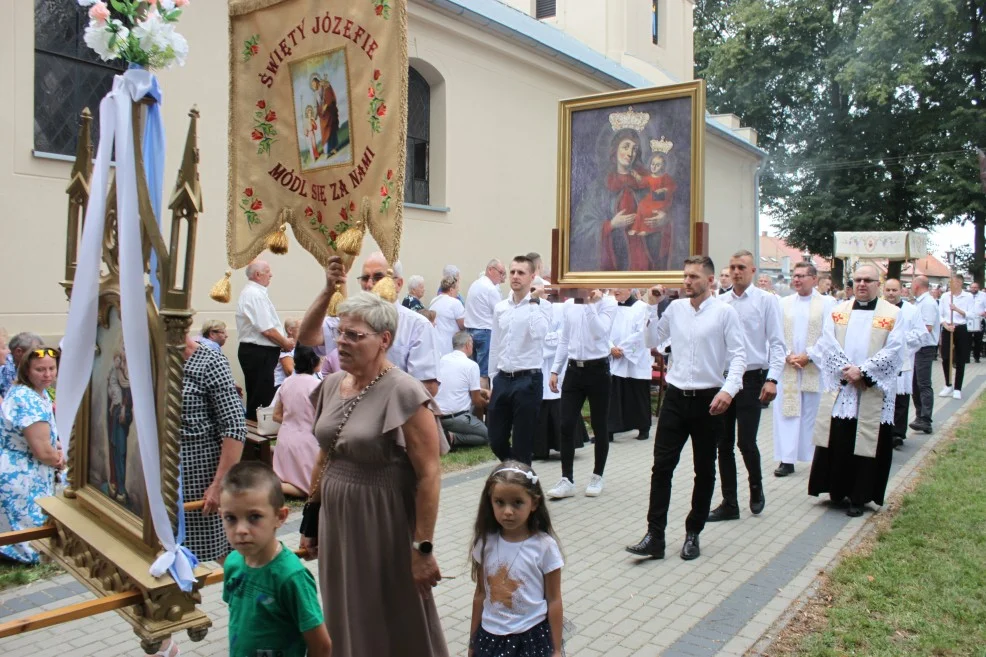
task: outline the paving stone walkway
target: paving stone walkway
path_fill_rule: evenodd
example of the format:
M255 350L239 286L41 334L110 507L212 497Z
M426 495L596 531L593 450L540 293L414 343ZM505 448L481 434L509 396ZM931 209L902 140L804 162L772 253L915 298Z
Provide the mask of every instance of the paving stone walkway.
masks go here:
M808 464L798 464L796 474L780 480L770 475L774 468L770 413L764 412L759 437L767 503L764 513L754 518L745 507L740 521L708 525L702 536L702 557L689 563L677 558L690 498L692 475L690 448L686 446L674 479L668 530L668 557L662 561L638 561L623 551L625 545L636 542L644 532L653 440L639 441L629 436L619 438L611 448L604 493L598 498L577 497L549 503L566 559L563 582L565 614L577 627L566 646L567 654L576 657L737 656L763 643L764 634L809 587L820 569L828 568L840 550L860 532L872 512L857 520L806 494ZM435 592L452 655L465 655L473 590L467 557L479 495L489 468L445 476L435 546L445 578ZM111 613L0 641L0 654L37 657L138 655L141 651L129 625ZM896 452L888 495L914 475L915 468L947 428L950 419L986 388L986 365L970 365L966 372L966 401L936 398L935 420L938 433L932 436L912 434L901 451ZM0 622L87 599L91 594L66 575L51 580L0 592ZM203 591L203 606L215 624L204 641L195 643L178 636L184 655L225 655L227 614L217 585ZM584 487L591 472L591 451L577 450L576 484ZM560 478L559 461L534 463L547 488ZM290 519L284 539L289 548L297 546L297 517ZM935 362L935 393L942 385L941 366Z

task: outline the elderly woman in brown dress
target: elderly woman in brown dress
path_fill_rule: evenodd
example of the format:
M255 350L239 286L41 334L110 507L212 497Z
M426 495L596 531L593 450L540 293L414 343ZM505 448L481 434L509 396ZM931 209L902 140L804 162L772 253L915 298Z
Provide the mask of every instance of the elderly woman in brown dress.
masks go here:
M398 314L394 305L363 291L340 304L337 340L341 371L328 376L313 396L315 419L314 432L321 449L310 488L321 492L317 543L302 537L302 546L318 556L320 585L334 657L446 657L448 653L431 589L442 578L431 546L437 515L440 487L440 451L448 446L441 440L434 401L421 383L388 362L386 355L397 329ZM333 276L345 276L340 263L330 264L328 294L322 293L309 311L323 317L334 285Z

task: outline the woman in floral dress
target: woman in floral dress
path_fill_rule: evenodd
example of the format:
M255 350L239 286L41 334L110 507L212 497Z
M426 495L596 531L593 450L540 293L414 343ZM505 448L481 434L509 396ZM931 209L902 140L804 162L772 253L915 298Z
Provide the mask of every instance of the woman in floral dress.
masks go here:
M21 360L14 384L0 406L0 532L23 530L41 526L47 517L35 500L54 495L55 472L64 468L65 458L57 437L52 400L46 389L54 385L57 374L58 351L48 348L39 348L27 352ZM39 562L39 554L26 543L0 547L0 554L9 559L31 564Z

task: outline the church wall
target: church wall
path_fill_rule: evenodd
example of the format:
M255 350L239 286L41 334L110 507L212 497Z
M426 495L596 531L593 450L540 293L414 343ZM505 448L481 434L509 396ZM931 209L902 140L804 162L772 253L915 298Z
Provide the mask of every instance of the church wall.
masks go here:
M489 32L478 30L412 1L410 11L409 55L432 87L431 204L448 210L406 208L402 258L405 276L423 274L429 293L436 288L443 264L454 263L461 269L465 289L492 255L506 259L531 249L550 255L550 231L555 223L558 100L607 90L601 82ZM0 137L8 146L0 160L0 207L4 208L0 246L0 278L5 286L0 309L0 324L11 333L33 329L56 342L64 328L67 303L58 282L63 278L67 198L64 193L72 163L33 156L34 69L33 3L17 2L3 29L0 52L9 65L0 69L0 85L13 92L8 96L8 119L0 124ZM227 22L225 2L196 2L179 26L191 45L188 65L159 74L165 94L163 112L169 141L164 185L169 194L179 163L191 105L200 109L199 140L205 212L200 216L193 303L198 312L196 325L211 317L228 322L231 338L225 349L235 367L235 302L224 306L208 298L209 289L225 270L227 143ZM710 137L706 211L710 220L727 221L753 239L751 156ZM320 267L293 239L288 256L269 256L274 276L269 292L282 317L300 316L324 280ZM736 237L719 237L713 228L713 254L733 248ZM246 281L241 270L233 274L233 302ZM363 253L376 249L368 236Z

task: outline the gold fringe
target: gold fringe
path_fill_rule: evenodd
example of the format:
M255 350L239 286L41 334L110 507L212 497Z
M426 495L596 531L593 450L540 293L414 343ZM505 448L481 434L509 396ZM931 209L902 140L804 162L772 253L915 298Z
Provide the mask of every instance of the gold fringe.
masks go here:
M286 224L282 224L279 228L268 234L266 241L266 248L276 255L283 255L288 252L289 242L286 236Z
M343 288L341 285L337 285L329 303L326 314L330 317L336 317L338 314L338 309L340 305L346 298L343 292Z
M386 277L377 282L372 289L372 293L391 303L397 302L397 290L394 278L394 273L392 269L388 269Z
M358 256L361 250L365 232L369 224L370 208L369 198L362 197L359 210L359 217L356 223L347 229L336 241L337 250L344 254L354 256Z
M232 274L231 270L227 269L223 278L216 282L212 287L209 296L214 300L221 303L229 303L231 296L231 286L230 279Z

